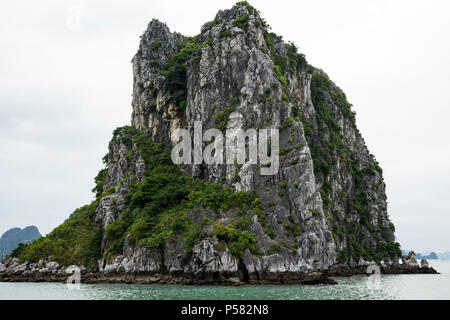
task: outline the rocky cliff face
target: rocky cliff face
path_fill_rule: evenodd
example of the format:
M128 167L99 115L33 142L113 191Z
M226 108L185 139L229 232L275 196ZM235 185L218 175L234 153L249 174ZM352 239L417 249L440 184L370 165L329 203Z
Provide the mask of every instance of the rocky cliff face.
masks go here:
M99 259L98 269L106 274L127 273L158 273L217 279L238 277L242 280L291 278L317 271L327 270L331 265L344 264L351 268L372 261L388 266L398 263L399 245L395 241L393 224L389 221L382 170L368 150L356 126L355 116L344 94L322 71L310 66L295 45L268 31L269 27L257 10L244 1L229 10L219 11L214 20L205 24L197 37L187 37L171 32L167 26L157 20L151 21L141 40L140 47L132 62L134 79L131 126L117 129L109 146L109 152L105 159L106 167L96 178L97 201L71 216L72 223L89 216L86 229L92 233L85 244L90 253L71 263L92 263ZM280 129L280 166L276 175L262 176L259 165L250 164L184 165L177 167L170 162L170 150L177 141L172 141L172 133L179 128L187 128L193 136L195 121L201 121L204 129ZM37 249L25 249L22 254L24 258L38 259ZM56 251L50 246L46 253Z
M207 180L255 194L265 215L261 220L252 210L247 232L256 235L258 246L265 253L253 255L247 248L241 256L234 256L228 248L220 248L218 239L211 226L204 227L190 254L183 250L183 237L165 244L163 248L136 248L129 245L130 239L125 240L122 253L110 263L104 260L101 266L106 272L133 271L194 273L247 274L256 277L265 274L322 270L338 262L354 264L360 258L391 263L397 261L398 247L394 242L393 225L389 222L382 171L368 150L355 124L355 117L342 91L333 84L323 72L310 66L294 45L285 43L281 38L269 32L265 22L254 8L245 3L239 3L230 10L220 11L212 22L206 23L198 36L189 39L171 31L166 25L156 20L151 21L141 40L140 48L133 60L134 80L132 126L140 131L151 134L151 139L169 148L175 145L170 136L177 128L187 128L193 133L194 121L202 121L204 130L211 128L240 128L245 130L252 128L281 128L280 139L281 156L279 173L274 176L261 176L257 165L195 165L182 167L185 172L195 178ZM138 172L137 179L142 182L145 163L140 157L124 160L130 147L113 141L110 146L107 187L117 184L127 174ZM97 221L105 227L114 221L125 207L126 188L119 187L115 194L102 198L97 214ZM197 224L210 215L204 207L189 212L188 216ZM231 223L236 218L233 213L223 212L213 218L215 222ZM112 210L112 198L117 199L118 210Z

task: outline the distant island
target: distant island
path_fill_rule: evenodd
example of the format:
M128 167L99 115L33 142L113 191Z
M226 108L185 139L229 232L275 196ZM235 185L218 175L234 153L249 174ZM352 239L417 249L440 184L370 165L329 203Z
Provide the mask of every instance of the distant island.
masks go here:
M428 255L424 255L420 254L420 253L416 255L417 259L423 259L432 260L436 260L438 259L438 255L434 252L432 252Z
M450 260L450 252L448 251L447 251L443 253L438 253L438 258L442 260Z
M417 259L436 260L450 260L450 252L448 251L442 253L438 253L431 251L426 251L424 252L415 254ZM402 250L402 252L404 255L408 253L411 250Z
M7 231L1 236L0 241L0 253L3 254L8 255L16 248L22 243L27 244L32 242L37 239L43 237L36 226L29 226L23 229L19 228L13 228Z

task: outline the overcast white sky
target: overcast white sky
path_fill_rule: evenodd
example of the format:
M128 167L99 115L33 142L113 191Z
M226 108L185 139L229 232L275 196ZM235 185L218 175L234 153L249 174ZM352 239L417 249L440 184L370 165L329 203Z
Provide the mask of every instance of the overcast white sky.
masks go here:
M197 35L202 24L213 19L217 10L230 8L236 1L105 1L56 0L26 1L2 1L0 12L0 235L9 228L36 225L44 235L64 221L74 209L90 202L92 197L93 178L102 167L101 159L107 152L107 144L115 127L129 124L131 111L132 73L130 61L138 47L139 39L152 17L166 22L172 30L188 35ZM357 123L371 152L376 156L384 170L391 218L396 226L398 239L404 249L450 251L450 169L449 131L450 83L450 5L448 1L283 1L254 0L250 3L257 7L276 33L297 44L310 63L326 71L332 80L345 91L357 114Z

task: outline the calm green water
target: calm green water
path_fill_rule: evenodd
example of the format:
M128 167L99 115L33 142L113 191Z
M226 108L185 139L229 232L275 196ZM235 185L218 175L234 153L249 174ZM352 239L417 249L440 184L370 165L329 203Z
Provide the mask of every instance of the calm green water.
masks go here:
M334 286L299 286L295 285L283 286L259 286L225 287L213 286L203 287L156 285L81 285L79 289L69 289L65 284L37 283L0 283L0 300L11 299L35 300L39 299L50 300L78 300L95 299L108 300L112 299L119 300L129 300L133 299L142 300L182 300L186 299L193 300L264 300L311 300L368 299L450 299L450 261L432 261L431 265L441 273L440 275L386 275L367 277L337 278L339 284Z

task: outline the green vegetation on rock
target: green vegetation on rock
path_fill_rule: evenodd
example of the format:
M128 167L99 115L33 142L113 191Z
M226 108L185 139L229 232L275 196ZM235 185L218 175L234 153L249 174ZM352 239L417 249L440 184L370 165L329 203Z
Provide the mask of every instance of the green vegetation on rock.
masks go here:
M78 209L61 225L55 229L48 235L39 239L28 245L20 245L16 250L12 252L11 256L19 258L20 261L36 262L41 259L48 259L59 262L64 265L79 264L91 265L95 261L100 258L101 234L101 230L94 222L95 213L98 205L98 201L94 201L93 203Z
M194 62L199 63L199 56L195 56L200 46L198 42L198 37L183 37L177 41L178 51L170 56L169 62L164 65L164 71L161 73L166 76L167 80L166 85L166 89L170 92L172 100L178 108L182 109L186 107L187 95L187 75L186 66L187 62L193 58Z

